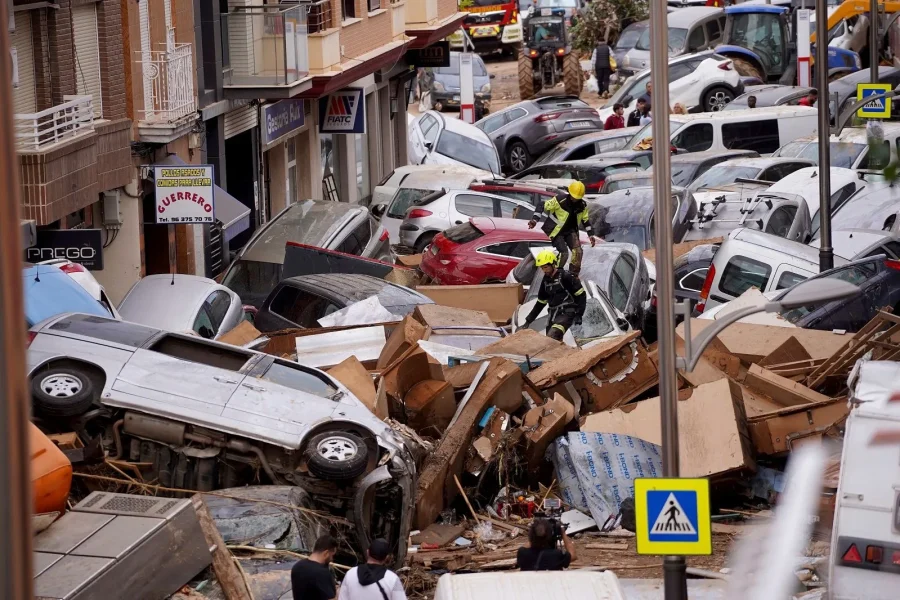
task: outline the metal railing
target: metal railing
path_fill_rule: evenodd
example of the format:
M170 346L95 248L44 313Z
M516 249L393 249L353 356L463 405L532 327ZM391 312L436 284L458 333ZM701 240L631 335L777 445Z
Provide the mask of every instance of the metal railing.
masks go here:
M144 121L151 123L171 123L196 112L197 102L194 85L193 52L192 44L188 43L171 44L170 49L146 52L142 51L135 52L141 57L137 62L142 66L144 80L150 84L144 86Z
M222 15L223 61L225 65L225 86L265 86L290 85L308 75L309 69L307 34L307 7L301 4L237 7L233 11Z
M312 2L302 3L308 9L307 25L309 33L317 33L325 31L334 27L332 11L332 5L330 0L317 0Z
M82 135L94 132L94 114L91 96L64 96L65 103L35 113L14 115L14 125L16 146L19 151L30 152L41 152L53 145L71 140Z

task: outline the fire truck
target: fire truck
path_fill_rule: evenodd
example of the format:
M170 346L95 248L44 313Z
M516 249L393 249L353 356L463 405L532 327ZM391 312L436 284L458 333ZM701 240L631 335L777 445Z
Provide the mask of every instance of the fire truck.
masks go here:
M523 37L518 4L517 0L510 1L498 0L460 0L460 10L469 13L463 24L463 28L471 40L478 54L488 54L499 51L508 56L517 56L521 49ZM451 48L455 50L462 50L464 46L464 38L460 30L449 37Z

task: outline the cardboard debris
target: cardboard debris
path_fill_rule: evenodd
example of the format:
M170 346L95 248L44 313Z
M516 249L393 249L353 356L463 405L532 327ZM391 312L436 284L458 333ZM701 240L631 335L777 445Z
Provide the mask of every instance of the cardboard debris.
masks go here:
M678 406L680 461L680 474L685 477L704 477L755 468L750 437L747 427L741 390L733 381L721 380L683 391ZM585 416L581 427L582 431L632 436L653 444L661 445L660 402L659 397L639 402L611 411Z
M531 329L521 329L504 338L482 348L478 353L483 356L500 355L518 356L545 361L568 356L577 350L570 347L545 335Z
M529 378L534 384L542 389L551 387L559 383L585 374L604 359L617 352L640 336L640 331L633 331L628 334L611 339L589 349L571 352L560 358L546 362L540 367L529 374Z
M453 478L461 474L466 452L471 443L476 423L487 407L493 406L510 413L515 412L522 404L522 372L515 363L494 357L489 362L487 370L453 424L444 434L435 450L426 460L419 473L415 502L416 507L415 528L423 529L434 522L446 504L453 500L459 492Z
M395 361L393 365L381 373L381 381L383 386L379 388L379 394L383 393L389 412L392 417L402 421L408 416L404 404L408 394L416 384L428 380L443 381L443 373L440 365L431 359L422 349L416 347L410 349L406 355ZM424 399L414 398L415 412L425 409L429 405Z
M441 434L447 427L456 411L456 405L453 388L449 382L432 379L426 379L416 382L405 394L403 404L407 424L418 433L428 435Z
M436 305L418 305L413 313L413 317L423 325L428 326L433 330L442 327L458 327L469 326L494 328L495 325L486 312L478 310L471 310L442 306Z
M426 334L426 327L416 320L411 315L407 315L393 330L384 346L376 364L376 369L380 371L385 369L392 364L402 355L415 345L419 340L424 338Z
M796 337L792 335L788 339L760 361L758 366L767 367L771 365L801 361L806 361L812 358Z
M758 363L785 343L790 337L794 337L812 358L826 358L831 356L848 341L848 336L826 331L808 329L779 327L744 323L734 323L718 334L717 338L723 345L725 351L738 358L746 365ZM704 328L711 325L713 321L698 319L691 319L692 336L696 337ZM679 324L677 331L678 336L683 338L683 324Z
M355 356L364 364L375 366L385 344L385 328L381 325L352 328L296 338L297 362L306 366L319 367L327 367L336 365L351 356Z
M768 455L774 455L789 451L801 441L812 437L818 439L831 427L845 418L850 410L845 398L836 398L823 402L793 406L756 415L749 419L749 428L753 443L758 453Z
M763 367L754 364L749 369L744 381L745 386L763 394L782 407L801 405L812 403L828 402L830 398L806 387L801 384L771 372Z
M376 389L371 375L360 361L354 356L350 356L342 362L328 370L327 373L345 386L377 416L381 419L386 419L388 415L386 409L380 415L376 402Z
M435 303L443 306L480 311L486 311L493 323L508 323L515 310L524 301L524 293L522 284L504 284L466 285L444 286L417 286L417 291L432 299Z
M255 328L251 322L247 321L243 321L234 328L222 335L217 341L223 343L229 344L237 346L242 346L252 341L257 339L263 335L259 330Z
M419 254L407 255L397 255L396 258L397 263L404 267L413 268L419 267L422 261L423 256L420 252Z
M575 416L575 409L572 403L559 394L555 394L553 398L544 405L533 408L526 413L523 422L525 430L526 445L525 456L530 469L536 469L543 458L550 443L558 437Z
M471 384L476 376L481 366L481 362L471 361L473 362L464 362L452 367L446 365L442 367L444 379L457 389L461 389L468 388Z
M462 535L465 531L465 526L461 524L455 525L449 525L434 523L418 533L411 536L411 542L415 545L425 545L433 547L440 547L448 545Z
M672 246L673 250L673 259L677 258L682 255L686 254L695 247L702 245L713 244L720 244L724 239L723 237L717 237L704 240L697 240L675 244ZM656 260L655 248L653 248L642 251L643 256L655 264Z

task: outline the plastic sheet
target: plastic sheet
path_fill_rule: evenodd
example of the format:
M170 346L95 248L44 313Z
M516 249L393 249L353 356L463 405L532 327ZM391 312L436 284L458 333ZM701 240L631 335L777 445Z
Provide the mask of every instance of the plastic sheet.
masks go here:
M374 324L399 320L395 315L382 306L377 296L371 296L363 300L355 303L318 320L319 324L323 327L327 327Z

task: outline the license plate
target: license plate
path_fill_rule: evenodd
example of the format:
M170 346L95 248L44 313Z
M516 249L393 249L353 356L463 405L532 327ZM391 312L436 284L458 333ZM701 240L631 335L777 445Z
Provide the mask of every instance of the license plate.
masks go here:
M455 102L459 102L460 100L460 96L458 95L454 95L453 97L453 101Z
M571 128L587 128L592 126L591 121L572 121L567 124Z
M473 30L472 37L485 37L492 36L496 35L496 31L494 27L478 27Z

